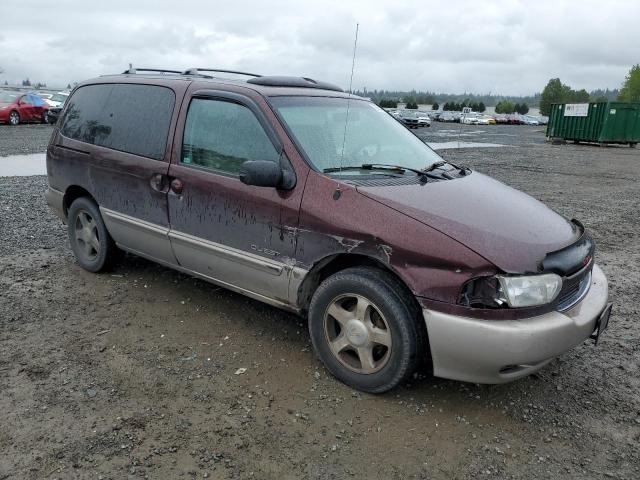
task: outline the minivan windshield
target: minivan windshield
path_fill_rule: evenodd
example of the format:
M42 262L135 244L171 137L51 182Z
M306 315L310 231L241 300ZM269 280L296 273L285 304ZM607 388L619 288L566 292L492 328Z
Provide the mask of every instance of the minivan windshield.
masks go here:
M289 96L270 98L271 102L315 169L322 172L342 167L351 167L341 172L332 172L333 175L356 175L389 174L388 170L378 170L369 168L359 169L353 167L376 164L392 165L420 170L429 168L432 164L443 161L439 156L393 117L371 102L352 98L349 102L348 122L347 118L347 98Z

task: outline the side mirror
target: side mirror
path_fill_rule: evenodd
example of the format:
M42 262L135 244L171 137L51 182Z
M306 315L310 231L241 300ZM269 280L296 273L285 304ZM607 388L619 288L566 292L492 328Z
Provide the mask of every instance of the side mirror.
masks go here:
M258 160L254 161L246 161L241 165L239 176L241 182L248 185L277 188L282 185L284 176L283 171L279 164L275 162Z

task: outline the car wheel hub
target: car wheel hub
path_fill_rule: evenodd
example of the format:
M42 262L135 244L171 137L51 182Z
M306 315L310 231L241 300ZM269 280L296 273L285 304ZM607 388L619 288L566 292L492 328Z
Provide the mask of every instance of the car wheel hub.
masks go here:
M330 351L341 364L350 370L362 374L369 374L378 372L387 364L392 350L392 335L387 321L379 308L372 302L363 296L355 294L345 294L337 297L329 304L324 316L324 327L325 335Z

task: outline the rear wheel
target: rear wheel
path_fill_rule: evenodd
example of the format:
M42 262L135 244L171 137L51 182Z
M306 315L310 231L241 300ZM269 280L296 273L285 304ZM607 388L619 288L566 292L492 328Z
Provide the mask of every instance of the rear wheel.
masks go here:
M75 200L69 209L68 216L68 235L72 250L80 266L86 270L93 272L98 272L109 268L117 258L118 249L107 230L102 218L98 207L95 202L85 196Z
M329 371L338 379L356 389L372 393L381 393L391 389L409 378L418 366L425 344L425 336L416 310L413 306L414 301L392 276L381 270L371 268L359 267L344 270L329 277L318 287L312 299L309 312L309 328L314 349Z
M18 125L20 122L20 117L17 111L11 111L9 115L9 124L12 125Z

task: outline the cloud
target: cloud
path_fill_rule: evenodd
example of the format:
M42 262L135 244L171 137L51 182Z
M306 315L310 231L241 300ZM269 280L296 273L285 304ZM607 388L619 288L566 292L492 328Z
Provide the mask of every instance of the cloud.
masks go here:
M427 2L365 0L312 2L273 0L266 4L257 0L229 2L198 0L169 1L121 0L88 3L81 0L59 0L55 5L39 0L30 2L28 9L18 0L1 0L0 13L4 25L0 39L0 67L6 71L0 78L18 81L26 77L58 86L102 74L120 72L129 65L182 69L192 66L243 69L260 73L310 76L346 86L349 78L355 22L361 23L354 86L360 88L410 89L528 94L541 90L549 78L558 77L575 88L618 87L632 64L640 62L637 47L640 37L637 21L640 16L640 1L512 1L434 0ZM41 15L30 14L27 22L24 13L47 12Z

